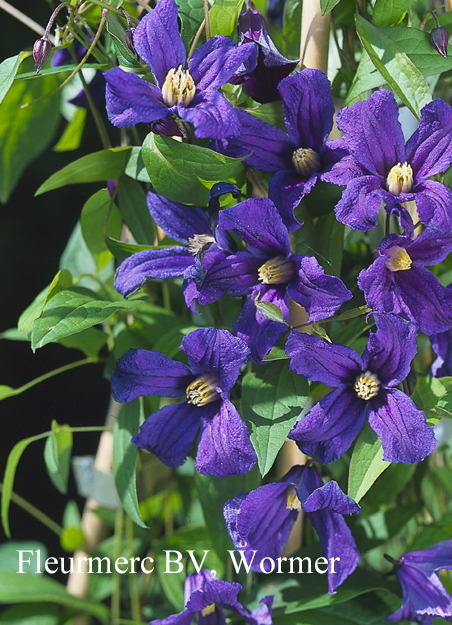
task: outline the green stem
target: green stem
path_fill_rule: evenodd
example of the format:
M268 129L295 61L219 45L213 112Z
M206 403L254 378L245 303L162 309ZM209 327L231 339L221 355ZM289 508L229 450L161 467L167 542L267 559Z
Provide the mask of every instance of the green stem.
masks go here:
M59 536L63 533L63 528L54 521L44 513L20 496L14 492L12 492L10 497L12 501L39 521L48 528ZM0 492L4 491L3 490L3 484L4 483L0 482Z
M114 13L123 18L123 14L121 10L114 7L101 1L102 0L89 0L90 3L93 4L97 5ZM140 23L138 19L132 17L132 19L136 24Z
M144 9L149 12L152 11L152 8L142 0L136 0L137 4L138 4Z
M203 0L203 7L204 11L205 25L206 41L208 42L211 38L210 26L209 15L209 9L208 0Z
M171 311L171 302L169 290L169 286L167 282L163 282L162 287L162 291L164 308L169 311Z
M78 427L68 427L64 428L68 431L70 431L73 433L96 432L113 431L113 427L111 426L87 426L85 427L82 426Z
M141 611L140 600L137 582L137 575L133 573L129 573L129 584L132 620L139 622L141 619ZM126 530L128 553L129 558L134 557L133 541L134 535L133 520L128 516L126 516Z
M120 618L120 593L121 583L120 574L115 570L113 573L113 585L111 599L111 625L117 625ZM122 539L124 515L122 508L116 511L114 534L114 561L116 562L121 555Z
M111 149L111 144L102 119L93 100L90 90L83 75L83 71L80 71L80 77L87 99L96 127L98 131L101 142L104 149Z

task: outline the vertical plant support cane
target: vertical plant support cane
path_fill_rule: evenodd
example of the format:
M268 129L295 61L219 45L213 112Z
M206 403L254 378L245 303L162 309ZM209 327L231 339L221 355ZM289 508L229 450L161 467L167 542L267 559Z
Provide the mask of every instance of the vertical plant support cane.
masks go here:
M329 36L329 14L323 17L321 11L320 0L310 0L303 3L302 12L300 50L301 66L313 69L320 69L326 73L327 69ZM292 466L306 463L306 455L301 452L294 441L286 441L280 453L278 468L280 476L285 475ZM283 553L284 556L288 556L298 550L302 545L303 514L302 510L294 525ZM290 323L294 326L304 324L308 321L308 315L305 309L291 300L290 305ZM301 333L308 329L300 329Z

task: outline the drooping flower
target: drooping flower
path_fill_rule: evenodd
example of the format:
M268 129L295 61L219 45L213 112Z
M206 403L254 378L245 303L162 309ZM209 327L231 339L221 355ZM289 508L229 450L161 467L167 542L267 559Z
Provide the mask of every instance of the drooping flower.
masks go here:
M228 253L217 244L209 218L201 208L172 201L150 189L147 196L147 202L151 215L155 221L164 231L167 236L183 244L182 245L141 251L134 254L123 261L117 271L114 284L116 290L124 296L128 297L137 291L150 279L164 279L182 276L196 263L197 252L205 246L210 243L210 247L204 252L203 263L207 266L224 258ZM210 202L211 212L216 209L213 205L217 202L219 195L230 192L234 194L238 190L231 184L219 184L212 187ZM231 252L234 248L232 241L223 239L221 243L231 246Z
M406 210L401 208L405 215L403 220L404 230L403 235L389 234L382 242L379 248L377 258L368 269L362 270L358 278L358 287L364 291L367 306L376 311L403 314L418 325L420 331L430 334L444 331L452 327L452 290L442 286L438 280L424 265L435 265L444 260L452 248L452 233L443 234L432 228L426 228L414 239L414 225Z
M193 445L197 432L201 428L195 467L199 472L222 477L233 474L246 474L256 463L256 454L250 442L248 431L237 410L230 400L230 391L240 372L240 367L247 362L249 350L244 342L227 331L210 328L195 330L182 339L181 348L188 357L189 366L169 358L163 354L142 349L131 349L118 360L111 378L112 392L118 402L129 402L137 397L150 395L176 398L186 395L182 402L169 404L149 416L138 433L131 439L134 444L153 453L167 466L176 467L183 464Z
M286 322L289 318L289 297L306 308L312 322L329 317L352 295L339 278L327 275L314 257L291 254L289 233L272 201L267 198L252 198L220 212L216 232L221 232L223 236L231 230L246 243L248 250L226 255L208 268L202 284L197 286L197 296L201 305L214 301L224 294L237 297L250 294L237 321L233 325L235 333L249 345L253 361L260 362L286 329L284 324L269 320L256 307L254 301L257 296L261 302L270 302L280 308Z
M384 454L383 459L392 462L412 463L421 461L435 449L436 445L432 427L428 426L423 412L417 409L410 397L395 387L406 378L410 370L410 364L416 353L416 326L393 315L376 314L377 332L371 333L362 357L351 348L337 344L331 344L322 339L294 331L289 335L285 352L291 356L290 368L310 380L321 382L334 389L316 404L306 416L295 425L288 437L296 441L301 450L325 464L337 459L347 450L358 435L366 419L381 440Z
M405 144L402 129L398 119L398 107L393 94L385 90L377 90L365 101L358 102L338 113L337 124L343 135L341 140L351 155L337 163L324 179L335 184L348 185L335 209L337 219L352 228L365 231L375 227L378 214L383 200L389 212L396 204L415 200L417 211L423 224L436 227L443 232L449 232L452 227L452 192L441 183L430 179L434 175L446 171L452 163L452 108L439 98L422 108L419 127Z
M174 0L159 0L155 9L144 17L134 31L133 41L136 51L152 72L155 84L151 84L134 73L126 72L117 67L110 70L105 74L107 85L107 110L110 121L117 127L131 126L140 122L147 123L155 122L176 113L182 119L193 124L197 138L221 138L239 133L239 124L235 110L218 89L225 84L255 50L255 43L250 43L239 47L227 37L217 35L198 49L188 61L188 69L184 69L186 62L186 53L177 23L178 7Z
M325 74L319 70L305 69L281 81L278 88L283 100L283 109L287 133L275 126L270 125L243 111L237 111L241 126L240 136L213 143L216 149L230 156L241 157L249 157L244 161L254 169L270 172L275 172L269 184L269 196L280 211L284 222L290 232L301 226L292 213L302 199L335 163L347 153L337 141L325 143L333 125L334 106L331 97L331 86Z
M252 571L261 571L261 561L264 570L268 570L268 562L262 562L264 558L278 559L281 555L293 524L302 509L319 535L321 544L328 562L328 590L332 594L355 569L359 561L359 554L349 528L343 518L343 514L358 513L361 508L343 492L334 480L324 485L314 466L295 466L285 476L275 483L264 485L249 493L243 494L226 502L223 512L230 537L236 549L242 551ZM331 558L336 558L338 563L332 563Z
M257 44L256 54L257 58L250 57L237 71L230 81L235 84L244 84L249 95L258 102L265 103L280 100L281 96L277 88L279 83L291 73L298 64L298 60L292 61L282 56L277 49L270 36L266 20L262 14L254 8L253 0L248 0L247 10L240 14L238 22L239 46L252 41Z
M250 625L272 625L272 614L271 609L273 602L273 595L262 598L257 608L250 613L237 601L237 595L243 587L238 583L232 583L216 579L210 570L204 570L197 574L190 575L186 578L184 587L185 601L185 607L181 613L162 619L152 620L149 625L190 625L196 615L198 625L225 625L226 617L223 610L236 612Z
M437 572L443 569L452 569L452 540L448 540L436 544L426 550L408 553L402 556L399 560L395 560L389 556L385 555L386 559L394 564L394 570L401 584L403 596L401 608L385 620L392 622L403 619L417 622L423 625L431 625L432 621L431 617L452 621L452 598L442 584Z

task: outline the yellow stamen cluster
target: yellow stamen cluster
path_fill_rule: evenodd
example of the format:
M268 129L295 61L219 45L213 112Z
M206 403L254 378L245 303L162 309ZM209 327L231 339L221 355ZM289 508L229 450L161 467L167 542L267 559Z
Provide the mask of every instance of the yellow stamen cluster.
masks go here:
M217 378L211 374L206 374L193 381L186 389L186 394L188 402L196 406L203 406L213 401L217 400L220 396L215 389L219 384Z
M374 397L378 394L380 386L380 381L377 375L373 373L368 370L364 373L361 373L357 378L354 385L354 389L358 397L362 399L367 401Z
M413 172L411 167L406 161L402 166L400 162L392 168L389 173L386 180L386 188L391 194L397 197L402 193L406 193L410 191L413 185Z
M393 272L407 270L411 268L412 261L409 255L405 249L399 246L393 246L383 251L387 256L385 263L385 266Z
M188 106L194 98L196 90L196 85L188 70L182 70L182 66L179 66L177 70L173 68L168 72L162 88L162 95L164 103L169 107L182 103L184 107Z
M204 617L211 614L215 611L215 603L214 603L205 607L205 608L201 610L201 615Z
M298 497L294 487L290 485L287 490L286 501L286 509L299 511L303 508L300 500Z
M295 267L293 261L288 260L283 256L277 256L263 264L258 270L258 279L264 284L270 284L285 283L294 275Z
M292 159L293 165L298 174L304 177L308 177L313 171L319 171L321 167L320 159L317 153L310 148L300 148L293 152Z
M189 252L195 256L199 250L208 242L214 243L215 241L214 237L209 235L203 234L196 234L188 239L189 243Z

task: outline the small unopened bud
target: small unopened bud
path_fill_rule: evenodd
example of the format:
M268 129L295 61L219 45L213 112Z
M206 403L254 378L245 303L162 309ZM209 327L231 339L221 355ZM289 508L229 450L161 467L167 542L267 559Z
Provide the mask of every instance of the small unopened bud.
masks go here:
M448 42L449 38L447 29L441 26L437 26L431 31L430 35L430 39L433 46L437 51L440 54L445 58L447 58L447 50Z
M133 38L135 28L132 27L125 30L124 35L124 37L125 43L127 47L132 53L137 60L139 59L139 56L134 47Z
M40 70L45 61L49 58L51 52L52 46L51 42L45 37L44 37L35 41L33 48L33 55L35 62L36 69L36 73L39 73Z

